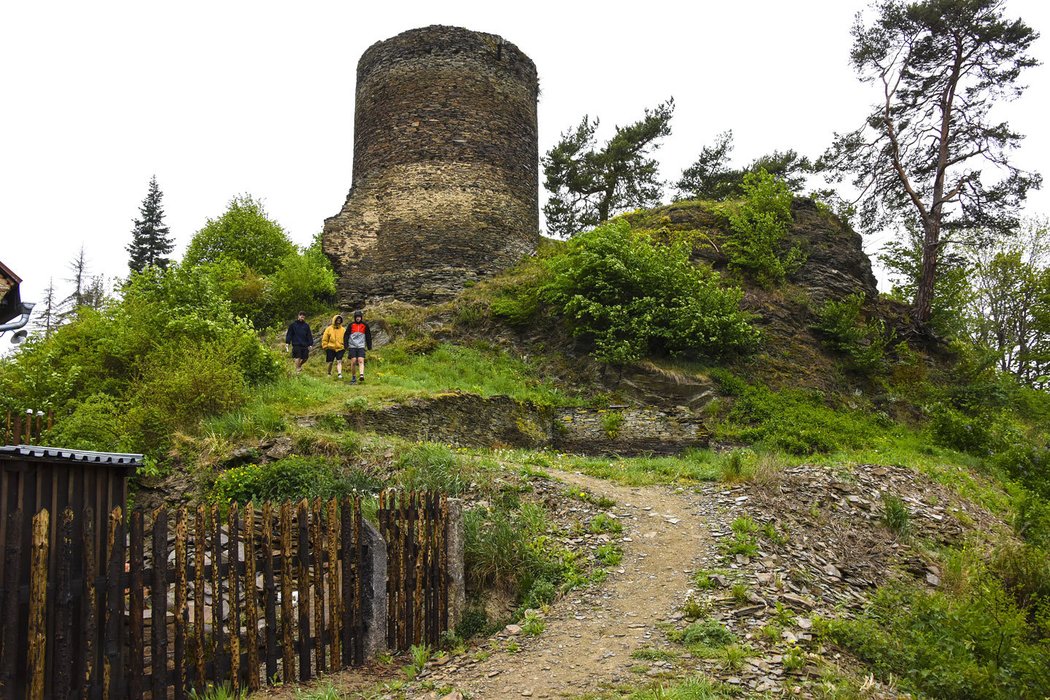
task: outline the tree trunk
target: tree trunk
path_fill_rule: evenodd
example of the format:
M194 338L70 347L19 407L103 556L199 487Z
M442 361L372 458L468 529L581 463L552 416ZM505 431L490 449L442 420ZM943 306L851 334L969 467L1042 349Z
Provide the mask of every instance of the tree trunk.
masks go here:
M939 236L939 222L932 220L923 221L924 233L924 239L921 265L913 311L916 324L923 328L928 327L932 316L932 305L940 245Z

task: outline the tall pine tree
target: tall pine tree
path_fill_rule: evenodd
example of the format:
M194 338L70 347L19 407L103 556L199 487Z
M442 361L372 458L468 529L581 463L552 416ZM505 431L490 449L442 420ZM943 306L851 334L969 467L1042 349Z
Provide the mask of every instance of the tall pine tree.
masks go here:
M158 186L155 175L150 180L148 193L140 207L140 218L134 220L131 243L126 247L129 254L129 267L134 272L139 272L149 265L165 268L171 262L166 256L172 252L174 245L169 233L169 228L163 224L164 213L161 203L163 195Z

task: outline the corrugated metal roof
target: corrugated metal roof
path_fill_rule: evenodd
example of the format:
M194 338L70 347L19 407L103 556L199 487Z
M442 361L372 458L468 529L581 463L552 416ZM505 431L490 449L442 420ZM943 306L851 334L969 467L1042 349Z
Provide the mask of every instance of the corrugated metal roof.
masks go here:
M73 450L51 447L43 447L26 445L18 446L0 446L0 455L9 455L40 459L64 460L108 464L116 466L141 466L143 459L143 454L114 453L79 450Z

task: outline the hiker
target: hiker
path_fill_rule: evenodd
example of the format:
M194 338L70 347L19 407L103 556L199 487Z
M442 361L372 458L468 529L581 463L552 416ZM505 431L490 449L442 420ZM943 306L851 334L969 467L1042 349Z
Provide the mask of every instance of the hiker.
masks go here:
M290 325L287 331L285 341L286 351L291 350L291 356L295 361L296 375L301 374L303 365L308 358L310 348L313 344L313 336L309 325L306 321L306 314L303 310L297 314L297 320Z
M343 325L344 318L340 315L334 315L331 324L323 331L321 347L326 351L327 373L331 377L334 362L337 369L337 379L342 379L342 363L345 351L345 337L346 329Z
M363 311L355 311L353 321L350 325L346 334L346 343L350 364L351 383L365 382L365 352L373 346L369 327L363 320ZM358 370L358 376L355 376L354 368L356 363Z

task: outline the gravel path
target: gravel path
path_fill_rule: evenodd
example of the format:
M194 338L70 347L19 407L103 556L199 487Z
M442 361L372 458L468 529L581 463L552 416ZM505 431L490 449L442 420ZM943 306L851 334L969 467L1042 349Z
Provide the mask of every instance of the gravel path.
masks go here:
M484 661L453 663L428 677L439 685L450 684L474 700L520 697L553 698L577 695L616 682L638 679L628 668L639 663L629 654L663 637L656 623L670 619L692 585L691 574L713 552L713 543L694 494L685 494L658 487L628 487L578 474L559 473L560 480L617 501L611 510L624 526L623 559L600 588L570 594L552 606L544 632L533 638L520 637L519 651L498 651Z

